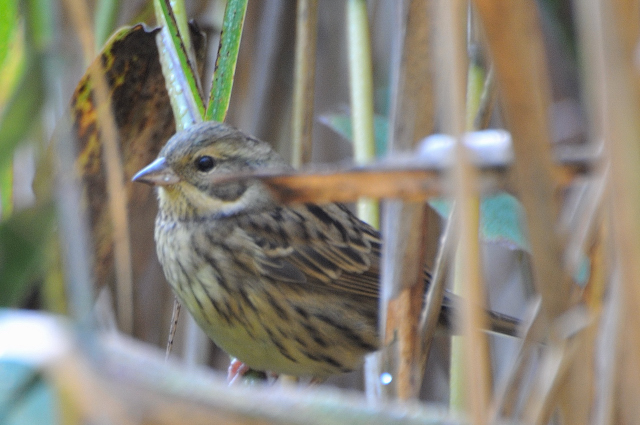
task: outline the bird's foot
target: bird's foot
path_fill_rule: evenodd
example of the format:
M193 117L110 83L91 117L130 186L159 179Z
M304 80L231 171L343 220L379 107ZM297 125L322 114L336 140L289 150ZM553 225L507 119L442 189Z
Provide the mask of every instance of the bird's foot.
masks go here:
M230 386L239 381L251 368L236 358L233 358L230 363L228 370L227 380Z
M264 382L268 381L270 375L274 380L277 379L277 374L270 374L252 369L248 366L236 358L233 357L228 368L228 372L227 379L230 386L240 382L247 384L251 384L259 382Z

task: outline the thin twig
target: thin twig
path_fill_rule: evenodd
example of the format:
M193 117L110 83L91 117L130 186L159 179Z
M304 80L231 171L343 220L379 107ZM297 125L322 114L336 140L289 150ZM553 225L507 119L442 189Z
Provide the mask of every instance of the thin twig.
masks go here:
M585 348L585 339L587 335L585 331L590 323L590 317L587 309L583 306L579 305L568 311L554 321L550 330L552 343L546 346L532 386L533 390L524 407L524 415L525 423L544 425L548 423L554 410L558 404L558 397L562 397L568 391L562 391L565 382L574 360Z
M620 355L621 346L624 342L621 337L623 329L621 305L622 285L619 267L615 267L610 277L609 292L602 315L598 343L596 347L595 362L595 371L597 378L596 392L592 409L592 425L605 425L614 423L616 403L615 402L618 377L621 365L618 360Z
M165 355L165 360L168 359L172 350L175 335L181 310L181 304L176 297L174 299L172 313L171 322L168 337Z
M543 328L540 317L540 310L541 300L539 296L531 303L525 316L522 322L522 329L523 339L520 347L512 366L506 369L505 378L497 386L492 404L490 408L490 423L496 423L502 414L508 418L514 416L516 412L516 404L523 391L522 386L523 378L526 372L527 366L533 357L532 347L539 340L539 336Z
M440 240L440 243L434 266L429 289L425 295L424 307L421 313L418 329L418 337L421 342L420 363L420 376L424 375L426 369L431 343L436 331L445 291L445 282L446 271L449 266L449 257L453 249L452 224L453 223L452 216L456 207L453 206Z
M598 217L598 213L601 209L603 199L608 179L608 165L602 172L590 179L584 191L577 201L572 216L565 221L573 224L571 229L567 228L565 230L569 237L565 251L565 260L566 268L575 276L578 271L585 254L586 249L590 246L592 239L599 223Z
M578 353L578 345L576 341L565 341L565 345L560 345L556 344L546 350L537 371L537 381L534 385L540 387L530 402L532 406L524 412L524 423L543 425L548 423L554 407L557 403L558 391L562 381L565 377L571 363Z
M481 95L479 107L473 125L475 130L482 130L488 128L497 97L497 91L495 85L495 74L493 65L491 65L488 70L485 80L483 91Z

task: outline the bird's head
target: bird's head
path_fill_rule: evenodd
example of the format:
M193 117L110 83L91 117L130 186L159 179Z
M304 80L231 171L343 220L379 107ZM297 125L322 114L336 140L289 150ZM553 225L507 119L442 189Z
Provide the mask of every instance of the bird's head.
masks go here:
M158 186L160 207L163 212L179 217L192 218L215 216L225 216L260 209L272 203L269 194L257 180L234 180L223 182L216 178L225 175L272 168L282 170L287 168L286 162L266 143L251 137L225 124L214 122L204 122L192 126L175 134L160 151L158 158L135 175L132 180Z

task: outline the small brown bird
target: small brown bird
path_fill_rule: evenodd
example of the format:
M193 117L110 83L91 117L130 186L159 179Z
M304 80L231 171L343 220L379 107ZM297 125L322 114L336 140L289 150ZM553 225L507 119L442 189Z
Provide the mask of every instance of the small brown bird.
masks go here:
M379 232L353 215L348 208L340 204L317 205L309 204L283 206L276 204L259 180L212 182L215 175L270 169L290 171L291 167L266 143L221 123L203 122L178 133L169 140L155 161L139 172L133 180L158 186L159 210L155 226L157 253L167 279L180 300L189 310L199 325L218 346L253 369L323 379L330 375L353 370L361 365L364 355L377 349L379 345L377 329L381 241Z

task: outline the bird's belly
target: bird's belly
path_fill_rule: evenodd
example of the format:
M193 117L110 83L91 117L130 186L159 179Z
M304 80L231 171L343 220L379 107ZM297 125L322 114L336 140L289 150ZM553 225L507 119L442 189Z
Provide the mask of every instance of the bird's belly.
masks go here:
M331 336L312 336L306 328L295 322L283 321L271 309L249 292L247 296L252 298L255 309L241 304L237 299L217 300L198 287L187 291L174 287L179 299L189 310L199 325L218 347L254 369L298 376L324 377L353 370L361 365L363 357L369 350L343 344L337 345ZM286 313L293 319L294 311ZM318 329L318 334L324 333Z
M255 369L299 376L323 377L356 369L362 362L364 355L377 347L375 320L357 313L357 308L336 303L336 299L329 294L316 294L290 288L276 282L268 282L250 273L234 274L224 267L231 267L230 261L218 261L214 264L197 258L203 254L194 252L192 240L178 232L168 238L170 243L158 244L158 255L168 281L182 304L187 308L201 328L221 349ZM222 271L226 278L218 279ZM156 239L166 236L156 234Z

